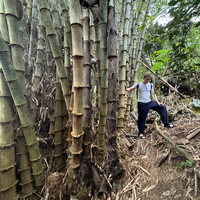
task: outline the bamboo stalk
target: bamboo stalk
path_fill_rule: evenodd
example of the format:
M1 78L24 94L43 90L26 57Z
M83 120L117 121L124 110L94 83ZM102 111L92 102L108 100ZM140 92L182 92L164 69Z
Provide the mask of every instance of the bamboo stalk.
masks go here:
M144 40L144 37L146 29L146 18L149 12L151 4L151 0L149 0L148 3L142 26L144 26L140 35L138 46L137 60L135 60L135 64L134 71L132 74L132 81L131 85L135 85L134 84L136 80L136 73L138 70L139 66L139 62L141 58L141 54ZM132 37L131 42L133 41L134 45L133 43L132 56L132 60L131 64L133 65L133 59L135 59L135 51L136 36L136 32L140 17L141 12L143 7L144 1L145 0L143 0L141 4L139 12L136 20L135 25L133 29L133 33ZM125 114L127 117L130 111L130 107L133 94L133 90L128 93L128 99L127 101Z
M15 148L14 137L13 116L13 108L12 99L6 82L2 71L1 64L0 65L0 111L1 109L0 116L0 181L0 199L4 199L9 200L17 198L16 187L16 183L17 185L15 170L16 172L15 165L16 165L15 160ZM5 18L4 14L0 14L0 27L2 27L2 19ZM2 7L2 1L0 1L0 11ZM5 25L4 27L6 28L7 24L3 24Z
M131 0L127 0L126 3L126 8L124 22L123 38L121 54L120 63L119 82L120 82L119 91L119 95L118 112L117 131L120 136L122 136L123 135L124 119L125 104L125 88L124 86L126 82L126 63L128 43L128 35L129 19L131 8Z
M31 0L30 5L31 6L29 10L30 10L31 27L30 34L30 44L28 56L29 63L28 67L29 66L27 70L27 74L30 75L31 67L33 67L35 59L35 51L37 47L36 46L37 30L37 19L38 21L37 17L38 15L37 4L37 0Z
M64 24L64 47L65 53L64 62L64 66L66 71L67 77L70 77L71 75L71 60L70 55L72 42L71 41L71 32L69 14L69 9L66 5L65 0L61 0L62 18L63 16ZM67 126L68 135L66 140L69 141L71 141L72 123L73 118L72 114L73 108L73 102L69 102L72 101L73 101L73 92L70 93L70 90L69 93L67 97L68 99L69 105L72 105L71 109L67 107L68 115L69 118L65 126ZM68 78L68 83L70 86L70 81Z
M83 71L84 91L83 100L84 106L83 125L84 136L83 139L83 148L85 152L88 152L85 154L83 154L83 158L86 159L90 159L90 152L91 136L90 132L91 122L91 105L90 98L91 80L90 82L91 76L91 58L90 39L90 26L89 28L90 22L89 13L89 9L83 9L83 20L82 18L83 26L83 52L84 56L83 65Z
M10 92L16 107L20 120L21 125L23 130L30 158L31 164L36 186L40 186L43 185L44 181L43 167L37 139L33 128L32 123L28 109L27 103L19 83L18 84L17 76L10 57L9 52L8 46L5 44L1 34L0 35L0 63L2 66L3 71L4 75L9 87Z
M42 24L44 25L46 29L46 33L50 43L51 48L53 55L57 68L57 70L60 80L64 98L66 105L67 108L69 108L69 104L68 97L70 89L69 90L68 79L65 69L64 68L62 53L58 44L58 42L56 38L55 29L54 31L53 26L51 18L49 4L44 0L42 0L38 2L38 3L40 10Z
M42 76L43 60L45 56L44 48L45 46L45 41L46 37L45 28L44 26L40 24L38 28L38 36L37 51L36 62L36 66L34 74L34 82L33 86L34 92L35 90L38 94L40 90L40 84Z
M54 129L55 139L54 137L55 152L54 154L56 166L58 168L62 165L64 161L63 156L63 97L58 74L58 70L56 70L56 87L55 106L55 110L54 117L55 125ZM60 30L61 26L60 22L59 9L59 4L55 4L53 1L51 4L51 9L52 9L51 13L53 25L54 29L56 33L56 40L58 41L58 45L60 49L61 52L62 50L62 42Z
M98 132L97 136L97 140L98 152L104 154L105 148L105 130L106 126L107 106L107 100L108 80L108 73L107 54L107 33L106 35L107 29L106 31L107 25L107 3L109 3L105 0L100 0L99 5L100 11L99 15L100 21L99 25L100 37L100 56L101 54L100 61L100 68L101 80L100 84L101 88L101 94L100 109L100 113L99 126L97 132Z
M78 172L77 169L78 169L81 163L81 154L83 150L82 147L83 133L84 135L83 128L83 90L84 86L83 73L83 58L82 37L83 33L82 29L82 25L80 17L82 15L81 10L80 2L78 0L74 0L69 4L70 6L70 20L71 24L72 42L72 49L73 71L73 85L74 95L73 116L73 132L71 133L72 137L72 146L70 150L72 157L71 162L71 166L74 170L75 176Z
M22 38L22 36L20 35L16 12L17 12L16 8L11 5L15 3L14 1L10 1L9 3L4 1L5 10L10 40L11 53L13 65L14 69L15 68L19 83L24 95L25 95L25 75L24 77L25 69L23 59ZM22 187L23 193L21 194L25 197L31 196L32 195L34 191L32 175L31 174L31 170L28 152L25 139L23 130L21 127L19 116L17 116L17 148L17 153L19 164L18 162L19 167L18 171L20 175L20 184Z

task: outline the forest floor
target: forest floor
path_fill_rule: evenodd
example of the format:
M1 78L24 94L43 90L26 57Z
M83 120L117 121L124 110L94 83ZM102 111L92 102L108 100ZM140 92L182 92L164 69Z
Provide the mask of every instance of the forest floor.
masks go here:
M162 137L157 130L154 121L157 116L154 112L149 113L147 120L146 137L145 139L138 139L138 137L128 137L137 131L137 122L130 117L129 123L124 130L126 137L126 142L129 147L129 151L124 151L124 149L120 147L120 157L126 172L121 182L121 190L116 194L116 199L131 200L196 200L200 199L200 121L200 116L199 116L192 112L187 107L191 107L191 104L177 97L169 96L162 100L163 104L167 105L169 113L173 113L170 123L178 126L166 131L160 121L159 127L164 134L169 138L174 141L176 145L194 158L194 164L192 167L190 162L182 155L173 149L172 145ZM168 154L168 155L163 163L158 167L154 166L156 162L163 154ZM188 135L195 132L199 133L190 139L186 139Z
M167 106L169 113L172 113L170 119L170 123L176 125L173 129L165 130L161 122L158 122L159 127L165 135L175 142L177 146L193 157L195 165L191 166L191 162L175 150L169 142L162 138L156 128L154 121L157 116L156 112L150 112L147 119L147 127L145 131L146 135L146 139L139 139L136 134L137 130L137 120L136 120L130 116L128 125L124 129L125 140L128 147L124 148L119 141L118 145L119 147L118 153L125 172L120 179L115 181L112 185L111 196L106 199L123 200L200 200L200 117L187 108L192 107L192 103L181 99L177 96L173 95L163 98L162 103ZM66 198L58 197L58 192L63 186L65 176L65 172L56 172L47 177L46 190L50 195L48 199L68 199ZM161 163L159 167L155 167L155 163L164 153L167 154L166 159ZM186 139L188 135L197 131L197 135L190 139ZM92 200L98 200L94 196Z

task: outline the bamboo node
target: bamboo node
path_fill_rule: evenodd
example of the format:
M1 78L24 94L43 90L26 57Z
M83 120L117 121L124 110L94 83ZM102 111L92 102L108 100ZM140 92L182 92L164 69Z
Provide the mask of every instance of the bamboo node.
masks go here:
M17 163L14 163L14 164L5 168L0 168L0 172L6 171L14 167Z
M11 188L15 186L16 184L17 186L18 180L16 180L15 183L14 183L6 188L4 189L0 189L0 192L2 192L6 191Z
M34 159L30 159L31 162L34 162L40 159L41 159L41 154L39 157ZM42 171L43 171L43 170L42 169Z
M84 132L80 133L82 134L77 135L76 136L72 130L71 134L74 138L78 138L82 136L83 134L84 136Z
M81 151L76 152L71 149L73 148L70 148L70 152L73 154L81 154L83 151L83 149L79 150Z
M1 146L0 144L0 149L8 148L13 146L14 144L15 146L15 141L14 143Z
M23 169L18 169L18 173L19 172L25 171L30 169L30 167L27 167Z
M22 186L29 184L33 182L33 179L32 179L28 181L23 183L21 182L20 181L19 185Z

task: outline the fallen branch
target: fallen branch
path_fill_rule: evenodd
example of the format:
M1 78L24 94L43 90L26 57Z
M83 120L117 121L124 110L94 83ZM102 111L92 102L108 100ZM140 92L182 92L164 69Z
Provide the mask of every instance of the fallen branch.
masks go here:
M155 75L163 81L161 82L163 82L169 87L183 98L186 99L185 96L184 96L176 89L166 81L155 73L150 67L143 63L144 62L138 61L143 65L150 71Z
M195 131L186 137L188 138L186 139L190 139L189 140L195 136L199 133L200 133L200 129L199 129Z
M159 129L157 122L159 119L160 118L156 118L155 121L156 129L163 138L171 144L173 148L181 154L188 160L193 160L193 162L194 162L193 158L191 156L181 149L170 139Z

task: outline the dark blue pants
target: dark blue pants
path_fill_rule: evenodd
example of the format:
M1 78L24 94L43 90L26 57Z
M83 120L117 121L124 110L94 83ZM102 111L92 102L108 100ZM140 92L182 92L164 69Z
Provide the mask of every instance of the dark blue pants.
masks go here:
M166 107L164 105L160 105L160 107L155 101L151 101L147 103L138 102L138 115L139 113L138 121L138 125L139 133L144 133L145 128L146 118L150 109L152 109L157 112L161 117L161 119L165 127L169 126L169 122L168 113Z

